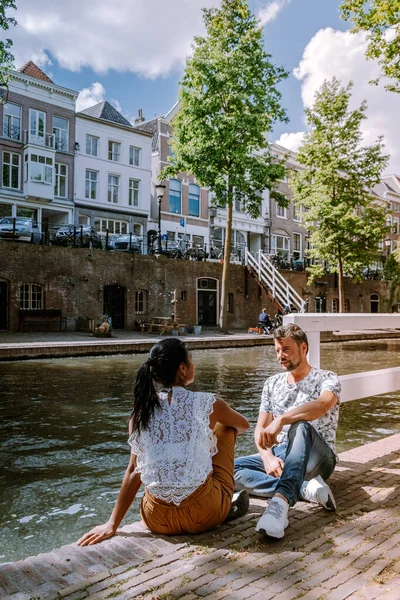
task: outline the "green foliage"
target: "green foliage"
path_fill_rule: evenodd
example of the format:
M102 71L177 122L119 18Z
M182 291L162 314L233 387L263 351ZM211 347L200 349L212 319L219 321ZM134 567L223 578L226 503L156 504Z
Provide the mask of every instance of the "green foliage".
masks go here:
M272 186L283 174L283 166L272 162L266 137L276 120L287 121L286 114L280 103L281 97L276 85L288 75L283 69L272 66L269 55L264 51L262 30L250 11L246 0L222 0L221 9L203 10L207 36L195 38L192 56L187 59L185 72L180 86L180 110L174 121L174 135L172 139L173 161L162 173L162 177L167 178L185 171L192 173L201 185L207 186L213 194L214 202L220 206L232 204L234 197L233 190L247 213L255 217L259 215L262 191Z
M343 0L340 8L344 19L353 22L352 32L366 31L368 43L367 57L377 59L381 67L381 75L395 81L385 86L387 90L400 93L400 0ZM374 85L378 83L379 79L373 81Z
M390 281L390 285L389 296L387 303L386 311L390 312L394 303L397 291L400 284L400 265L399 261L400 257L398 248L393 254L391 254L386 258L384 266L384 278ZM399 303L399 298L397 294L396 302Z
M388 161L388 157L382 154L383 145L381 137L374 145L367 147L362 146L361 122L365 119L366 102L353 112L349 110L352 83L343 88L337 79L325 83L317 93L314 106L305 110L309 131L305 137L304 143L296 158L305 168L296 174L291 182L294 194L294 202L303 208L303 222L310 234L311 248L308 252L310 258L316 259L316 264L310 266L310 281L323 274L323 260L328 263L332 271L338 272L340 278L345 274L356 279L361 277L362 268L373 262L378 257L378 244L386 234L385 209L373 195L371 190L379 182L381 174Z

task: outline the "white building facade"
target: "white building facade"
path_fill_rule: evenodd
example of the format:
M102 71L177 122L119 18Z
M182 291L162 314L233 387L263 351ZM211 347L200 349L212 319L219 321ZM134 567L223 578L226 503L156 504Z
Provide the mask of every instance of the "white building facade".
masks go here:
M75 165L75 225L92 225L101 236L131 233L146 240L148 218L150 214L151 194L151 149L152 135L136 129L108 102L104 102L76 114L76 133L77 151Z

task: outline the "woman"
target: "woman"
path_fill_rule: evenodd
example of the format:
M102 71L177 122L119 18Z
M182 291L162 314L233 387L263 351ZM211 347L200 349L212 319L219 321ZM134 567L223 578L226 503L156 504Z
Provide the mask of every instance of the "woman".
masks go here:
M194 380L195 368L184 343L178 339L170 338L161 341L152 348L148 359L138 371L134 388L134 403L129 425L131 452L130 461L124 477L116 504L108 521L85 534L78 542L79 546L91 545L114 535L143 482L146 490L141 504L141 516L147 527L154 533L168 535L200 533L216 527L226 520L245 514L248 508L248 495L243 493L232 503L234 487L233 472L234 450L236 435L244 432L250 427L246 418L209 393L191 392L186 389Z

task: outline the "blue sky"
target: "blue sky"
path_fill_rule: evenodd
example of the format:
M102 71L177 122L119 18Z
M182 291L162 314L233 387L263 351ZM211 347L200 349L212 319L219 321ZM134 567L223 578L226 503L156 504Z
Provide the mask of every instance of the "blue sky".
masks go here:
M32 58L58 84L80 91L79 106L83 108L105 99L111 101L131 121L140 107L147 119L166 112L172 107L178 97L178 83L193 36L203 33L201 7L219 6L218 0L95 0L17 0L17 27L11 30L17 67ZM392 154L391 171L400 172L400 155L397 142L400 136L398 120L398 95L385 93L383 86L376 88L368 84L380 71L376 64L365 59L366 42L363 34L351 34L339 15L340 0L249 0L250 8L267 21L264 30L266 50L272 54L274 63L285 67L291 74L281 85L282 101L290 119L289 124L277 124L271 138L294 150L300 145L305 126L303 117L304 106L312 103L313 96L324 80L336 76L346 85L351 78L354 82L354 105L358 105L365 98L369 103L368 121L365 125L365 140L372 143L378 135L385 134L388 150Z

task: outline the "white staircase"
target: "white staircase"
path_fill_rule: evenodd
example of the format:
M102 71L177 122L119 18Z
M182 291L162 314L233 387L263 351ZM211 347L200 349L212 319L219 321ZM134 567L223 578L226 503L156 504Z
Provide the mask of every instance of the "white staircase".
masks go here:
M305 302L292 286L286 280L283 276L273 265L267 256L259 250L256 257L251 254L246 247L245 259L245 263L251 273L256 276L260 285L262 285L267 292L269 297L282 312L285 306L294 306L297 311L301 313L305 313Z

